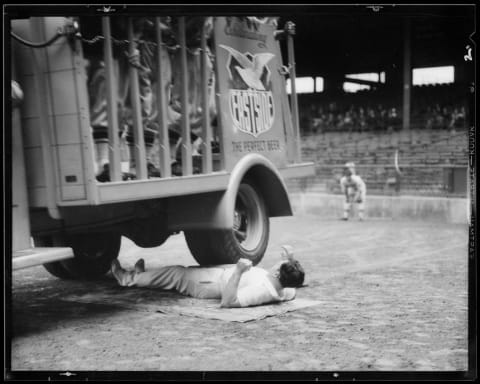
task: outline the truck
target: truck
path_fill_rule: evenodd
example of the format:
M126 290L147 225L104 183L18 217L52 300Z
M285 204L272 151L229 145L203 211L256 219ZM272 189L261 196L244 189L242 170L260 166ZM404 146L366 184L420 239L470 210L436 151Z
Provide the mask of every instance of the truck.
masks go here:
M288 22L283 30L254 18L236 17L211 17L211 36L201 32L198 54L201 61L200 86L202 119L196 135L202 139L198 153L192 149L192 128L187 110L190 91L186 23L188 16L173 17L180 67L180 135L182 139L178 149L180 172L173 175L171 165L172 153L166 114L169 102L162 93L162 76L159 71L156 102L157 110L154 151L159 171L154 177L148 172L138 69L133 65L128 72L132 105L132 156L135 166L135 178L123 178L121 129L117 116L113 46L119 41L112 34L112 26L118 16L105 12L90 18L102 32L94 39L86 39L89 31L77 16L20 17L11 19L11 40L12 80L19 85L23 97L18 105L12 103L12 270L42 265L53 275L62 279L96 279L106 274L120 250L122 235L141 247L158 247L171 236L182 232L193 257L200 265L235 263L239 258L247 258L258 265L267 250L271 217L292 216L293 212L285 180L313 175L315 165L301 160L300 139L293 44L294 25ZM99 45L106 72L106 91L109 178L99 182L91 123L91 107L84 53L88 43ZM159 48L164 42L163 15L149 15L159 67L163 64ZM208 112L208 53L213 61L216 113L214 126ZM134 38L133 27L136 16L126 16L127 37L122 43L131 54L138 48L139 41ZM288 65L283 64L281 45L287 45ZM286 91L287 77L291 78L291 94Z

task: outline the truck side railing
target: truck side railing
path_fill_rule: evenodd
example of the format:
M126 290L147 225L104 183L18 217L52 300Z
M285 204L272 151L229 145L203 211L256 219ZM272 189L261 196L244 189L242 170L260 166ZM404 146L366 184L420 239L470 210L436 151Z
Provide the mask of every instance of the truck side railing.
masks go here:
M108 117L109 164L111 181L122 181L121 162L119 143L119 126L116 99L115 81L110 16L102 17L102 24L104 39L104 60L106 68ZM171 177L170 161L171 157L169 141L167 118L167 101L163 90L165 89L162 76L162 60L159 47L163 44L160 17L155 17L155 43L157 47L157 78L158 84L156 98L158 112L157 117L158 158L161 177ZM178 17L178 30L181 72L181 134L182 138L181 151L182 176L193 175L192 157L191 130L188 108L188 84L187 51L185 25L185 17ZM134 66L130 66L129 74L130 88L130 98L132 103L133 121L133 154L136 170L136 180L148 179L148 175L145 144L143 130L138 71ZM200 53L202 66L201 81L202 109L203 113L202 130L202 173L209 173L213 171L211 142L212 136L208 104L208 87L207 46L206 35L202 32ZM128 30L128 51L131 56L135 53L137 43L134 38L132 18L129 18L127 26Z

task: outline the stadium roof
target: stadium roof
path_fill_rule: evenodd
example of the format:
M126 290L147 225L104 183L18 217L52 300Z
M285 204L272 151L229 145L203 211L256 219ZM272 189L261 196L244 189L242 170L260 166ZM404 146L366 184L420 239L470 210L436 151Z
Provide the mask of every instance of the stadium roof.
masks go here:
M288 19L296 23L295 49L298 75L318 75L340 73L378 72L402 65L403 60L404 28L405 20L409 20L411 27L411 48L412 66L419 67L454 64L462 61L468 44L473 45L469 39L474 30L474 6L384 6L377 11L368 6L334 6L298 7L289 16L281 15L280 26Z
M216 15L237 15L280 16L280 27L288 20L295 22L297 34L295 40L297 75L329 75L378 71L387 71L392 68L401 66L403 61L404 21L410 19L412 42L412 65L417 67L439 65L448 65L462 61L468 44L473 45L469 37L475 31L474 18L476 9L474 4L454 5L372 5L360 4L332 5L292 4L279 5L271 4L202 5L188 6L170 4L158 5L123 5L114 6L115 14L142 15L160 13L171 15L189 14ZM36 15L99 14L99 6L91 5L43 5L12 5L7 8L7 14L13 17L26 17Z

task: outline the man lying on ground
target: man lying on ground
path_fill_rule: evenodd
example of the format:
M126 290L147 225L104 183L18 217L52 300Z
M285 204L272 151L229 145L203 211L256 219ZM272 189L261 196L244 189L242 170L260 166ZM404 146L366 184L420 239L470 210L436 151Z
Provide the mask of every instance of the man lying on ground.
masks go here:
M184 295L204 299L221 299L221 307L244 307L261 305L276 302L294 300L296 293L295 288L303 285L305 272L299 262L293 258L292 248L287 245L282 247L282 260L269 270L254 266L249 259L241 259L235 264L223 265L211 267L191 266L187 267L178 265L166 266L155 269L145 270L145 264L143 259L138 260L133 271L128 271L123 269L117 259L112 262L111 272L121 286L157 288L168 290L174 290Z

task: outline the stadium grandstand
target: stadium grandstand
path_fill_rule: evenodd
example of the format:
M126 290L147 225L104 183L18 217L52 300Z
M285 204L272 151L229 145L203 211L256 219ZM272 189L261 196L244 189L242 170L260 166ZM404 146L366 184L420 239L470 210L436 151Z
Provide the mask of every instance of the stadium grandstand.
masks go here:
M357 171L365 181L370 195L408 195L442 197L467 197L468 185L468 132L474 117L474 92L472 88L474 71L471 34L474 30L474 6L361 6L309 7L287 18L296 23L296 89L298 96L302 151L304 160L315 161L317 175L307 180L290 181L289 188L340 194L339 180L342 175L342 166L348 161L355 162Z

